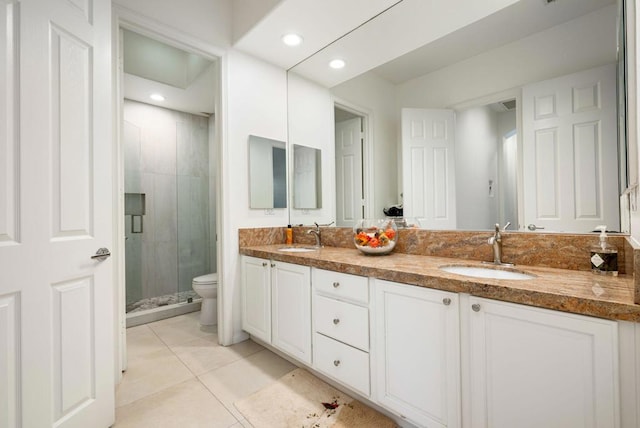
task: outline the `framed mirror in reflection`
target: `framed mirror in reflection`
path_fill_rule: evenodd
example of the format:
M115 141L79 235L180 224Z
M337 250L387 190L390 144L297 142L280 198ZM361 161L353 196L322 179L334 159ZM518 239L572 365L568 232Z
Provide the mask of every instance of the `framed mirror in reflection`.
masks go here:
M293 208L300 209L315 209L322 208L322 177L321 150L315 148L294 144L293 147Z
M626 230L620 223L620 194L626 187L626 142L618 139L617 122L624 119L624 111L618 111L616 104L624 106L625 86L622 80L616 94L617 67L624 29L618 34L621 6L616 0L567 1L548 6L536 0L523 0L513 5L347 81L340 82L328 89L333 98L365 111L376 146L371 167L384 164L385 168L376 169L372 185L375 212L381 212L382 206L404 203L405 215L423 218L422 227L433 229L491 230L496 223L512 222L511 230L551 232L591 232L595 223L608 225L610 230ZM441 132L452 138L448 151L434 143L420 152L406 139ZM451 127L428 118L417 120L404 117L405 110L451 110ZM363 34L377 20L372 20L356 30L359 40L369 41ZM605 77L585 80L583 75L604 70ZM304 64L289 71L305 76ZM360 53L377 47L373 45L359 46ZM394 28L387 28L385 33L394 38ZM353 33L336 42L346 44Z
M287 160L285 142L253 135L250 135L248 141L249 151L249 180L250 186L249 190L250 208L257 209L287 208L286 164Z

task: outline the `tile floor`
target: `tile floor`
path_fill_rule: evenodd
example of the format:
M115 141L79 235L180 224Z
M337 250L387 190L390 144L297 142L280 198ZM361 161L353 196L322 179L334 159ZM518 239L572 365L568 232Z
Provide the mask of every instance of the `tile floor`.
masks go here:
M228 347L218 345L216 327L201 327L198 322L199 312L195 312L127 329L128 367L116 391L116 428L168 427L193 428L197 427L220 428L247 428L251 426L234 406L234 402L263 388L297 367L254 342L247 341Z

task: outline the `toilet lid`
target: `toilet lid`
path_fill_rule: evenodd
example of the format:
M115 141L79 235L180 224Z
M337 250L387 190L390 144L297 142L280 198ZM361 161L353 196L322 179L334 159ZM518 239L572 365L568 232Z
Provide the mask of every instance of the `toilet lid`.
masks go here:
M210 273L212 274L208 274L196 277L193 279L193 283L202 284L216 284L217 282L217 273Z

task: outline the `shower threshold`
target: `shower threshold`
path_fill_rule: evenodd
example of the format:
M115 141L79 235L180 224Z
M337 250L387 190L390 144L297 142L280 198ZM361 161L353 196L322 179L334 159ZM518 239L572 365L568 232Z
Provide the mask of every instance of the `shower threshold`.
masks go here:
M127 328L181 315L200 310L201 300L194 292L190 292L196 297L189 297L191 301L187 301L188 298L178 302L178 298L166 300L163 298L168 296L161 296L157 298L148 299L144 299L145 301L158 299L155 305L147 303L136 306L133 310L126 312L126 326ZM131 305L126 305L128 309L140 302L137 302Z

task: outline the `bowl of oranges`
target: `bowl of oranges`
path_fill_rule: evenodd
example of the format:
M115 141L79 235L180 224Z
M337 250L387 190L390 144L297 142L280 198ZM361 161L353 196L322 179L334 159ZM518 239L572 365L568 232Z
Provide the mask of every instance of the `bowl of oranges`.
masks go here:
M354 233L354 243L357 249L366 254L382 255L390 253L395 247L397 239L397 227L393 219L362 219L357 222L353 229Z

